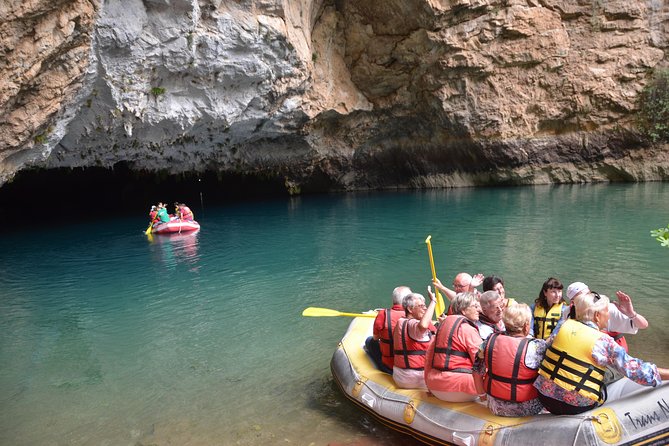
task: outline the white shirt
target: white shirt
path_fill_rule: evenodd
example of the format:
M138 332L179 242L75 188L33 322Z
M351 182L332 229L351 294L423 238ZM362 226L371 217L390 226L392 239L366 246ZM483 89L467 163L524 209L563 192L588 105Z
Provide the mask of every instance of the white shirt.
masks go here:
M609 304L609 319L607 327L607 331L623 333L628 334L636 334L638 331L638 327L635 326L632 319L625 315L620 311L616 305Z
M495 332L494 328L487 324L480 321L476 321L476 325L479 331L480 337L484 340L488 338L492 334ZM506 330L502 321L497 324L497 328L501 331Z

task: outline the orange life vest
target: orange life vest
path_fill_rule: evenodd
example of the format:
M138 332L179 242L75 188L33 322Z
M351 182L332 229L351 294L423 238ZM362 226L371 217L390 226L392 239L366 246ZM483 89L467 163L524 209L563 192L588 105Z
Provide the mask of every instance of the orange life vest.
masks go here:
M432 335L428 330L430 340L417 340L412 338L407 331L409 319L405 318L400 318L393 331L394 353L393 366L406 369L423 370L425 362L425 355L430 343Z
M184 206L179 209L180 217L183 220L193 220L194 216L192 212L188 206Z
M473 323L463 316L459 315L449 315L439 326L435 339L434 355L432 361L432 368L437 370L472 374L473 363L467 350L464 346L459 343L455 337L456 333L461 329L463 324L470 324L478 334L478 330Z
M530 339L525 337L514 337L499 333L495 333L490 336L485 345L484 356L487 372L484 378L484 384L487 394L500 399L513 402L522 402L531 400L538 397L537 391L533 384L538 374L538 370L534 370L527 367L524 361Z
M400 310L384 309L385 312L384 317L384 328L379 333L379 345L382 356L382 360L383 364L392 369L394 362L394 353L393 330L399 319L405 316L405 312Z

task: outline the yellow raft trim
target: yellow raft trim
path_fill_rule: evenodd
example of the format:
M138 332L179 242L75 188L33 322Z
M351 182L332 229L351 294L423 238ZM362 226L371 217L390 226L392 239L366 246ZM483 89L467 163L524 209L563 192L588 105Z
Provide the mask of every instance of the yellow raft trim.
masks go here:
M494 444L496 435L502 426L498 424L489 422L485 424L483 431L479 435L479 446L491 446Z
M376 382L390 391L408 397L411 401L422 402L428 402L435 405L441 405L452 411L460 412L486 421L497 430L507 427L516 426L526 418L510 417L500 417L492 414L486 406L478 403L449 403L438 399L426 391L417 389L404 389L397 387L391 375L383 372L378 369L364 350L360 347L364 342L370 326L373 322L371 319L359 318L353 320L348 333L339 345L350 359L351 364L363 383L369 380ZM414 404L416 409L419 404Z
M623 434L622 427L614 411L605 407L594 410L592 414L593 416L592 421L595 431L601 440L609 444L615 444L621 441Z

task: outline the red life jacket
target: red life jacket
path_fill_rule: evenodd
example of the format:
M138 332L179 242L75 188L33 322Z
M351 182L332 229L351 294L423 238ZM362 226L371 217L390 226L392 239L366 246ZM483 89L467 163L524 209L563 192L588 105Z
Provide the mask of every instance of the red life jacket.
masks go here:
M188 206L184 206L180 208L180 215L182 220L193 220L193 214L189 207Z
M393 362L393 366L406 369L423 370L425 361L425 355L430 343L433 334L428 330L430 340L423 341L414 339L408 334L407 330L409 319L405 318L401 318L397 323L393 331L394 355Z
M487 372L484 378L484 385L487 393L493 397L512 402L523 402L537 398L538 394L533 384L538 374L538 370L531 369L526 366L524 360L530 339L523 337L512 337L499 332L491 335L486 343L484 355Z
M436 333L434 353L432 361L432 368L444 371L472 374L473 363L468 352L467 348L458 341L455 336L461 328L463 324L470 324L478 334L478 330L473 323L463 316L459 315L449 315L440 325Z
M399 319L405 316L404 310L400 310L384 309L385 312L384 317L384 325L383 329L379 334L379 345L382 356L382 360L383 364L392 369L394 362L394 357L393 353L394 349L393 335L393 331Z

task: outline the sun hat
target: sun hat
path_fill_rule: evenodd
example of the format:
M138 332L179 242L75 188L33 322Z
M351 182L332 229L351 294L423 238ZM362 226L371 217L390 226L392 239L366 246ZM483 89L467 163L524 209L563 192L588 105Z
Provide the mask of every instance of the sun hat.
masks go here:
M568 286L566 294L568 299L571 301L576 295L585 290L589 290L588 286L584 283L582 282L574 282Z

